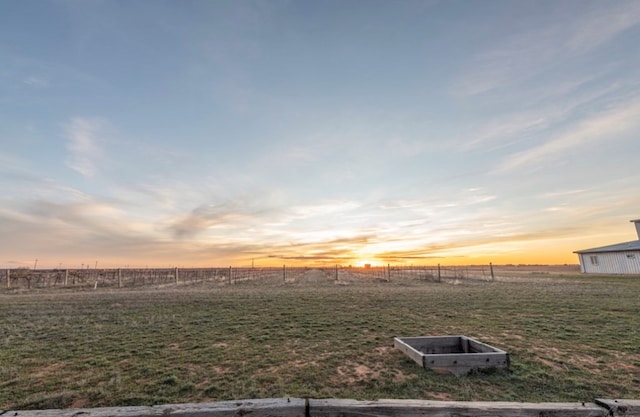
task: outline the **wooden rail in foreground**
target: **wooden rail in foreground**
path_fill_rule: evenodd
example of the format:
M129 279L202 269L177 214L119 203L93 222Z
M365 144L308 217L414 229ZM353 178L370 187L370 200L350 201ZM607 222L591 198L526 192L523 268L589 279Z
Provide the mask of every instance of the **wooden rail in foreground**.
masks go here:
M251 417L640 417L640 400L597 399L592 403L529 403L507 402L468 402L384 399L375 401L360 401L345 399L323 399L273 398L205 403L173 404L147 407L143 406L74 409L32 410L0 410L0 417L243 417L247 415Z

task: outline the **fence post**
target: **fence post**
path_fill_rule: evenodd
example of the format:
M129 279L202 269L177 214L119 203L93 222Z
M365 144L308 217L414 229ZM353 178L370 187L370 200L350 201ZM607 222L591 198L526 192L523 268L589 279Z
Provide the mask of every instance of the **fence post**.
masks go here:
M10 280L11 280L10 271L8 268L6 271L6 275L7 281L6 288L9 289L11 285Z
M175 267L175 284L178 285L179 281L179 274L178 267Z
M283 265L283 282L286 283L286 265Z
M390 264L388 264L387 275L387 282L390 282L391 278L391 273Z
M493 267L491 261L489 265L490 267L491 281L494 281L495 279Z
M65 269L64 276L64 286L67 287L68 285L68 273L69 273L68 269Z
M437 266L437 272L438 282L441 282L441 268L439 263Z
M231 282L232 278L232 268L230 265L229 270L229 285L231 285L232 281Z
M337 284L338 280L338 266L336 263L335 268L335 281Z
M122 279L121 268L118 268L117 270L118 288L122 288Z

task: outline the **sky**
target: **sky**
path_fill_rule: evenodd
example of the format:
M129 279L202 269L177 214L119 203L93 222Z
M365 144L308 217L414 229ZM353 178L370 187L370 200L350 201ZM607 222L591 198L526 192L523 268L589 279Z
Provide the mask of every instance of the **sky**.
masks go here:
M640 216L640 1L555 0L551 1L381 1L377 0L305 1L25 0L0 3L0 268L147 267L321 265L576 264L576 250L638 239L632 221Z

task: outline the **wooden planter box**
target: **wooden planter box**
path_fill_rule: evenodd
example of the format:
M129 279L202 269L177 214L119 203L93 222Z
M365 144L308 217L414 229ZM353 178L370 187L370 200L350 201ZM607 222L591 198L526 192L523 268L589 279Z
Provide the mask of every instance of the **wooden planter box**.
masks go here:
M507 352L464 336L425 336L423 337L394 337L394 346L422 367L431 369L439 373L451 373L457 375L464 375L475 369L486 368L509 368L509 357Z

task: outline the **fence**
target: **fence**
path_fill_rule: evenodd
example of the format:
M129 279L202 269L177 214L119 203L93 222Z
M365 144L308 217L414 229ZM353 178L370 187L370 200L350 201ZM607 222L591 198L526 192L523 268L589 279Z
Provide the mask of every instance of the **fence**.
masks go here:
M0 414L15 417L73 417L81 415L85 417L241 417L248 414L254 417L460 417L608 417L640 417L640 400L618 400L596 399L594 403L527 403L505 402L464 402L444 401L398 400L359 401L344 399L317 399L281 398L279 399L262 399L195 404L178 404L147 407L117 407L85 409L4 411L0 410Z
M468 266L415 266L343 267L337 265L326 267L225 267L203 268L128 268L106 269L31 269L24 268L0 270L0 289L73 288L132 288L136 287L205 284L217 286L232 285L247 282L261 283L267 285L281 284L329 282L337 283L426 281L435 282L449 282L453 280L471 280L494 281L496 276L493 264Z

